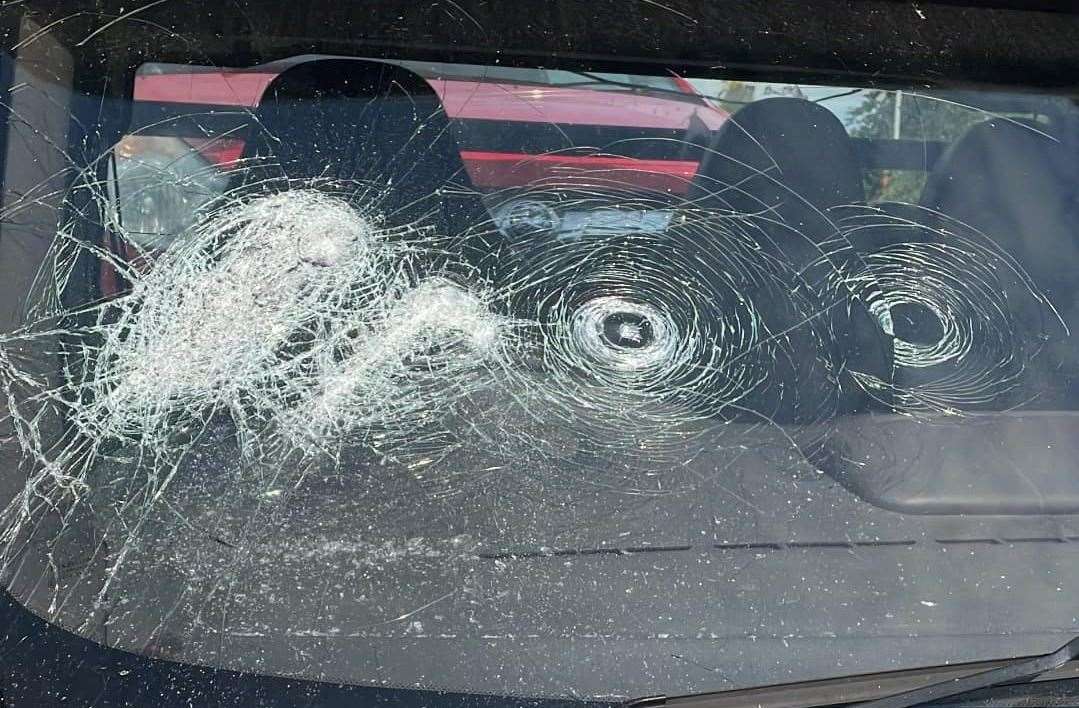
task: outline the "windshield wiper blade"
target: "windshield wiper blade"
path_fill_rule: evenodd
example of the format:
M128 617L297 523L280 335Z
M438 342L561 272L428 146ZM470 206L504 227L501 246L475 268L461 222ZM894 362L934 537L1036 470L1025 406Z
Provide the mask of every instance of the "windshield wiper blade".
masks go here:
M938 700L957 696L975 691L1028 680L1058 668L1079 657L1079 636L1055 651L1047 654L1016 660L1005 665L982 672L933 684L916 689L856 704L857 708L910 708Z

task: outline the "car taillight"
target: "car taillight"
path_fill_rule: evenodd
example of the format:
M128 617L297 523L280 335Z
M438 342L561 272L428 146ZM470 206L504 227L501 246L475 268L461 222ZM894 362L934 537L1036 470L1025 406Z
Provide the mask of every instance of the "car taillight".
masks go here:
M201 150L182 139L173 137L132 135L124 137L115 149L111 183L118 223L117 228L123 238L144 250L154 251L166 248L184 233L200 216L208 205L226 192L230 177L216 160L207 159L206 154L215 155L225 162L233 150L238 158L240 148L228 143L213 147L211 140Z

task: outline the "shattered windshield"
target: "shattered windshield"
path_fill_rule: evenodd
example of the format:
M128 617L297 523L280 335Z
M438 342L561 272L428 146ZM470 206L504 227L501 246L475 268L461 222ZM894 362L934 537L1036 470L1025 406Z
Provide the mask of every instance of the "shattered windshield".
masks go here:
M78 638L158 660L309 681L525 697L603 700L720 690L1044 652L1077 631L1079 512L1079 367L1078 106L1067 92L771 76L748 78L717 64L689 72L659 65L582 67L446 60L297 41L270 51L252 34L226 63L212 34L186 30L157 4L59 15L19 2L4 5L0 235L0 580L12 602ZM465 29L484 22L451 3L438 14ZM682 25L698 21L677 9L645 9Z

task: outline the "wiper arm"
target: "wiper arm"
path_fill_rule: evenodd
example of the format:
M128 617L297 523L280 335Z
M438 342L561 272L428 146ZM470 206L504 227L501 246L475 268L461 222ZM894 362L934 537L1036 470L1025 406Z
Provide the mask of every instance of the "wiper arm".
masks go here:
M1055 651L1047 654L1013 661L1005 665L982 672L933 684L898 694L855 704L859 708L910 708L941 699L958 696L974 691L1028 680L1058 668L1079 657L1079 636Z
M859 708L908 708L978 690L1026 681L1061 668L1079 658L1079 636L1050 654L1004 661L977 662L991 668L973 673L974 666L960 664L877 674L835 678L791 684L671 697L653 696L628 702L626 706L675 706L689 708L801 708L842 705ZM933 675L954 675L958 677L925 684ZM894 692L879 698L890 686ZM919 687L908 690L912 684Z

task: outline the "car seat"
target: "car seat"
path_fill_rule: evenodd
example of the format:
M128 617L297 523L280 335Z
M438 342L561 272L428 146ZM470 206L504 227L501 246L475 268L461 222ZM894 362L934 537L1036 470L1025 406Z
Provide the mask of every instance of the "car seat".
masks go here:
M337 59L305 61L282 72L267 87L253 117L251 134L245 146L239 181L243 189L272 190L300 181L321 181L346 194L354 204L379 216L386 227L426 226L442 237L457 237L488 222L488 213L470 184L446 114L435 91L417 74L390 63L363 60ZM469 253L476 258L484 248Z
M920 204L976 228L1018 263L1073 333L1079 326L1079 237L1077 233L1079 168L1072 149L1043 124L998 118L974 125L946 152L928 178ZM1071 340L1058 336L1047 338L1046 350L1025 373L1025 399L1035 397L1031 405L1074 408L1079 392L1079 353Z
M864 201L860 163L852 142L841 122L826 108L801 98L772 97L749 104L737 111L717 133L713 142L702 158L691 194L693 201L707 206L725 208L742 214L761 214L778 221L817 244L828 239L835 232L821 212L833 206ZM784 251L795 244L784 243Z
M917 279L920 268L933 267L932 282L953 284L968 295L949 304L955 318L980 334L962 347L962 358L929 365L897 367L893 383L901 393L928 388L962 402L928 415L894 415L875 420L849 420L840 425L831 442L830 461L821 466L862 498L902 513L941 514L1022 514L1075 513L1079 506L1079 479L1073 469L1079 446L1074 413L1078 396L1079 355L1063 324L1073 331L1079 324L1079 239L1075 233L1077 168L1074 147L1045 125L999 118L972 126L946 151L928 177L919 205L878 205L875 228L860 230L859 244L871 251L899 243L941 249L956 246L968 254L951 262L909 261L908 278ZM912 331L928 329L916 321Z
M830 208L864 201L861 167L854 145L842 123L826 108L801 98L772 97L741 107L717 133L710 147L704 154L690 196L692 206L708 210L717 209L745 222L766 253L789 263L804 280L789 287L815 291L820 301L820 316L834 349L837 381L797 380L791 382L802 390L839 385L838 414L861 411L870 400L849 375L852 370L883 376L889 372L891 347L887 336L861 303L852 299L836 278L856 255L849 247L827 213Z

